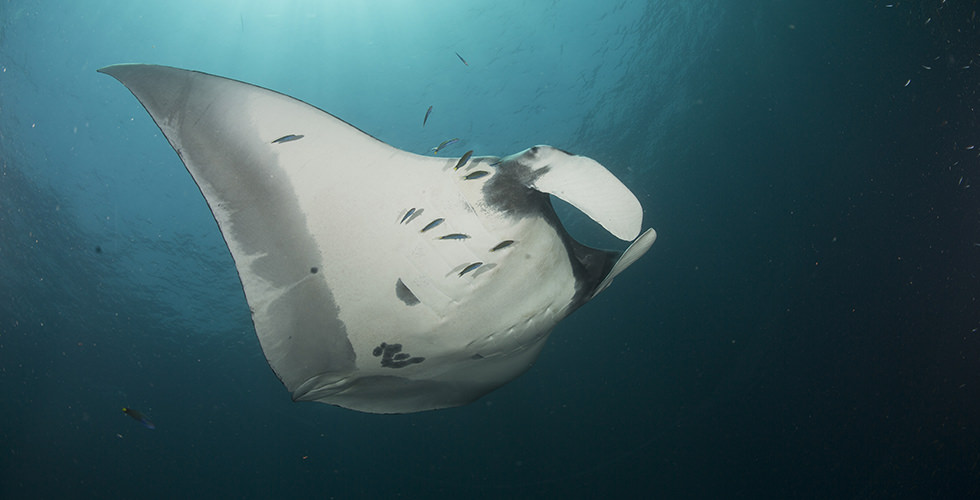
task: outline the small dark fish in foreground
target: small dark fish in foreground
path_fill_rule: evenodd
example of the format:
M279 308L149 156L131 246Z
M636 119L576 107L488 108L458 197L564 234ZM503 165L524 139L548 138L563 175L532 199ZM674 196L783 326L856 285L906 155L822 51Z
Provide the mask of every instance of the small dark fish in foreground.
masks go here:
M458 54L458 52L454 52L464 65L468 66L468 64L463 57Z
M461 157L454 168L454 170L458 170L460 168L465 165L472 155L473 154L473 150L469 150Z
M437 218L425 226L420 232L425 232L437 226L443 222L445 218Z
M275 144L279 144L293 141L301 139L305 136L303 135L290 134L285 136L284 136L272 141Z
M431 150L434 154L438 154L442 149L460 140L458 138L454 138L444 141L437 146Z
M498 244L490 250L492 252L500 250L509 246L513 244L515 242L512 240L504 240Z
M149 429L155 429L155 425L143 414L139 411L134 409L123 407L121 410L132 418L138 421L145 427Z
M434 106L430 105L427 110L424 117L423 122L423 127L424 127L430 114L431 114L433 107Z
M484 263L480 262L476 262L468 265L460 272L458 276L461 277L467 273L476 269L482 265Z
M399 223L403 223L408 219L416 212L416 208L412 207L414 208L409 209L403 217Z
M470 173L464 177L464 180L472 180L481 178L487 175L489 175L489 172L481 170L479 170Z

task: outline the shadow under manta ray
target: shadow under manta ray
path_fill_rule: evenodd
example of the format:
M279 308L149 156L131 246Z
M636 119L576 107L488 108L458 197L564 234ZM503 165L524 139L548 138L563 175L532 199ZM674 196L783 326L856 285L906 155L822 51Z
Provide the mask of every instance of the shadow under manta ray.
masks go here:
M163 66L128 64L99 69L123 83L140 101L172 145L204 195L234 258L264 355L295 400L313 400L373 413L405 413L462 405L473 401L529 369L556 323L608 286L614 277L645 253L657 237L651 228L641 234L642 209L636 197L600 163L547 146L536 146L508 157L436 158L412 154L389 146L328 113L286 95L222 77ZM591 217L619 239L633 242L622 254L588 248L569 237L552 208L548 194L559 197Z

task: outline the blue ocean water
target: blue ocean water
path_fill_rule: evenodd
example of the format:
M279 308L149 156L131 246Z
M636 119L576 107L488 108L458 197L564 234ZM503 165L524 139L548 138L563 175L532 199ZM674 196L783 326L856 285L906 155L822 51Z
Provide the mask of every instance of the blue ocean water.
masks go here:
M235 498L505 497L814 498L975 497L980 490L980 311L977 304L980 248L978 96L980 63L975 1L523 1L51 2L2 0L0 15L0 498L208 497ZM120 62L146 62L201 70L271 88L314 104L396 147L421 154L448 137L462 138L448 153L508 154L545 143L599 160L636 193L660 239L612 287L559 325L533 368L512 383L465 407L406 415L371 415L315 403L293 403L261 354L231 257L199 191L149 116L125 88L95 69ZM571 232L584 241L616 245L593 225L564 210ZM135 407L154 420L152 431L120 412Z

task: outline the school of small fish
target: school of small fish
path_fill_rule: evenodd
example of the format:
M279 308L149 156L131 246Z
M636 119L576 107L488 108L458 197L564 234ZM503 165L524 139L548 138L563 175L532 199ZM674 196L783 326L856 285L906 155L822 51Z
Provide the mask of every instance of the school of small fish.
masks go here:
M459 141L459 138L453 138L442 142L437 146L429 151L436 155L446 147ZM424 115L422 124L423 128L426 124L433 110L434 105L429 105ZM456 166L456 170L465 164L472 152L473 151L468 151ZM469 66L467 62L458 52L454 52L455 54L464 65ZM291 140L296 140L288 136L273 142L285 142ZM301 138L302 136L297 137Z

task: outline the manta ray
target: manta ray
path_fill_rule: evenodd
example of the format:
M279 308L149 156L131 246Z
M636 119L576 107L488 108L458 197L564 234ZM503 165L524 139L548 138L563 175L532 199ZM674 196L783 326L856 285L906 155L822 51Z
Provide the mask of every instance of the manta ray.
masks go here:
M406 413L466 405L518 376L533 364L555 324L597 295L650 248L657 235L652 228L641 233L643 210L633 193L597 161L542 144L506 157L478 156L455 158L424 156L400 150L313 106L275 91L206 73L156 65L122 64L99 69L124 84L147 110L193 178L207 202L235 262L258 339L270 366L296 401L316 401L370 413ZM552 206L550 195L566 201L630 246L621 252L594 249L577 242L566 232Z

